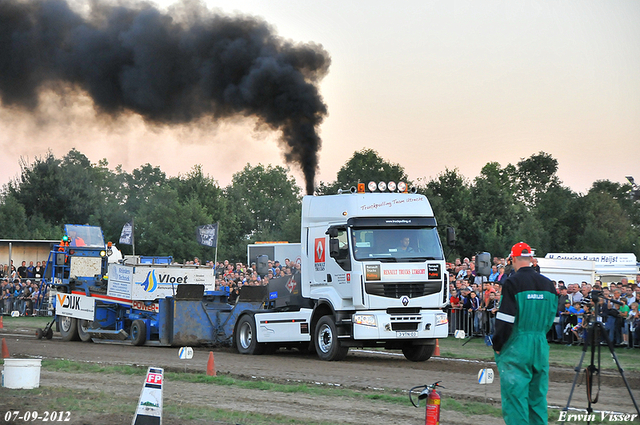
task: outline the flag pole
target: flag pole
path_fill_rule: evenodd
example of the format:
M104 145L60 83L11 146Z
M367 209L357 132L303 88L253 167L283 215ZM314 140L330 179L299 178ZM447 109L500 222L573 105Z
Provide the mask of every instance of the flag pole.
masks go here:
M216 225L216 243L214 259L214 277L215 279L215 275L217 263L218 245L218 235L220 227L219 226L219 222L217 222Z
M131 221L132 225L131 233L132 239L132 255L135 256L135 245L134 228L134 221L133 217Z

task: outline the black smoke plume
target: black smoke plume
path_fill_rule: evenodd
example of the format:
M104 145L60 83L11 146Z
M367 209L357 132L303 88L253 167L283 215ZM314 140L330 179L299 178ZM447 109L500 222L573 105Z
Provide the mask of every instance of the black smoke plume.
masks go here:
M63 0L0 0L0 100L5 107L17 107L33 112L38 105L39 94L44 90L63 92L71 86L87 93L100 113L112 116L135 112L151 123L164 124L189 123L204 117L219 119L236 116L251 116L272 129L281 130L286 162L299 164L305 176L307 193L313 193L318 151L321 143L317 130L328 111L318 90L318 84L328 71L330 56L320 45L295 43L279 37L267 23L254 17L219 15L197 1L182 2L164 13L148 3L126 3L82 2L88 9L79 14Z

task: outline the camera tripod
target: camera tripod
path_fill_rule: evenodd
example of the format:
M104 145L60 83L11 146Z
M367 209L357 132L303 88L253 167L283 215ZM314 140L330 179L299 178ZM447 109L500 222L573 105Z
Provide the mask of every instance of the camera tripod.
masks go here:
M600 387L600 375L601 345L599 341L601 336L608 347L614 361L628 391L634 406L640 416L640 410L637 404L614 350L613 343L609 340L608 332L605 328L602 322L595 321L589 324L586 329L587 333L583 347L579 364L575 369L576 373L566 406L563 411L568 411L571 400L582 366L588 346L590 347L591 361L590 365L585 369L587 389L587 393L588 405L587 410L588 418L592 417L591 415L593 411L592 404L597 404ZM593 398L593 380L594 376L598 376L598 392ZM597 367L594 365L597 351ZM589 419L587 423L590 424L591 420ZM565 420L560 423L564 424Z

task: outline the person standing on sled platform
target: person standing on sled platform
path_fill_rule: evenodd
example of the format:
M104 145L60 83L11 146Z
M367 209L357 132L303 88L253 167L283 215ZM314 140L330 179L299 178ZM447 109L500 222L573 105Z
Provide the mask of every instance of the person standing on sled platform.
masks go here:
M512 247L511 256L515 273L506 279L503 285L500 307L496 316L495 332L492 337L496 361L500 377L503 417L507 425L535 425L548 423L547 402L549 363L549 347L546 336L553 323L557 308L557 294L551 281L543 275L537 273L531 265L533 254L529 244L519 242Z

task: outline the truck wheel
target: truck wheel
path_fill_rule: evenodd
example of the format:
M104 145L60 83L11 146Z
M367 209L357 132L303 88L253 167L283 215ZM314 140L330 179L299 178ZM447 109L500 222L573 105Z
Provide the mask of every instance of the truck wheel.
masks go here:
M403 354L407 360L415 362L419 362L428 360L432 355L435 349L435 345L418 345L406 344L402 349Z
M77 324L78 330L78 335L80 340L84 342L88 342L92 341L92 337L90 333L86 332L91 326L93 322L90 322L86 320L79 320Z
M138 346L144 345L146 338L146 323L142 320L138 319L134 320L131 326L130 332L132 340L132 344Z
M314 337L316 352L321 360L330 361L338 361L344 359L348 353L349 347L341 346L338 336L337 329L334 320L331 316L323 316L317 323Z
M63 341L75 341L79 339L78 335L77 324L77 319L65 316L60 316L59 323L59 328Z
M249 315L244 315L239 321L236 330L235 340L237 351L241 354L261 355L265 350L265 345L257 342L257 334L254 317Z

